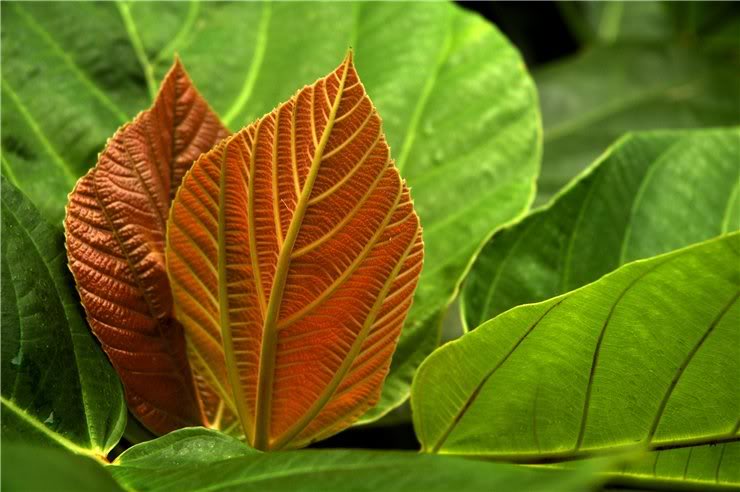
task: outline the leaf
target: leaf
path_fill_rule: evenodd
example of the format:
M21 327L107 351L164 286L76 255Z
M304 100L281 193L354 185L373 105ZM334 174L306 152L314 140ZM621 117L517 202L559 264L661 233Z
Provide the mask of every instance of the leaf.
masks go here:
M139 84L138 62L120 37L121 26L112 4L108 6L92 3L79 3L73 8L59 4L43 4L33 5L22 2L9 2L4 4L2 20L2 144L3 150L1 159L3 174L31 198L47 220L56 225L63 220L67 195L78 178L90 168L108 139L118 127L147 105L147 99Z
M632 488L678 490L736 490L740 485L740 441L712 445L696 446L673 449L652 453L643 461L626 466L618 472L608 472L610 485L619 485Z
M580 177L567 187L546 207L532 214L519 223L494 235L484 247L472 267L461 295L466 326L474 327L515 306L541 301L582 286L630 261L657 255L717 236L740 228L740 170L737 165L737 143L740 138L740 128L724 130L662 131L630 134L613 145Z
M227 135L227 131L193 86L180 62L176 60L163 82L153 106L117 131L99 157L97 165L78 182L70 196L65 221L66 241L69 264L91 327L123 381L129 407L137 418L154 433L161 434L176 428L203 422L186 357L182 329L172 316L172 299L165 268L164 248L166 219L171 201L185 173L199 155ZM209 422L214 417L215 409L207 406L203 409Z
M4 490L30 491L81 492L124 492L102 465L89 457L76 455L61 449L50 449L24 444L9 444L2 442L2 478L1 485Z
M419 364L438 344L439 322L475 252L492 230L522 215L529 205L538 169L541 147L539 113L534 85L518 52L492 24L450 2L418 3L369 2L365 3L129 2L127 24L113 2L85 3L71 10L63 4L9 3L2 11L2 72L51 148L73 167L75 178L85 171L123 119L114 116L87 85L96 87L129 117L147 105L146 74L164 75L175 52L180 54L203 95L234 130L266 113L298 87L328 73L352 45L368 91L381 114L390 146L414 192L415 206L424 224L427 264L394 357L380 402L362 420L374 420L407 399L411 379ZM24 190L38 203L44 199L60 218L63 198L73 184L56 178L51 156L3 93L3 123L4 173L12 170ZM24 11L60 46L58 51L16 14L16 8ZM50 90L49 80L60 81ZM5 143L16 142L12 150Z
M406 452L377 452L353 450L311 450L268 453L253 453L233 458L231 447L225 453L222 447L225 436L212 431L202 431L198 442L199 450L188 447L182 464L175 463L171 454L161 457L162 441L168 440L165 450L179 449L178 438L189 442L191 429L185 429L153 441L135 446L126 452L108 469L123 487L140 492L174 490L203 491L208 490L333 491L337 490L370 491L378 490L397 491L417 490L424 491L444 491L455 490L478 491L505 490L514 492L534 490L565 491L591 490L602 481L595 473L606 468L606 462L580 463L571 470L539 470L525 467Z
M559 5L573 31L584 43L645 42L679 42L685 45L699 42L705 44L707 39L711 38L728 26L737 16L738 8L731 3L689 2L636 2L615 1L579 3L560 2ZM735 42L734 50L738 48Z
M130 467L158 469L172 466L208 464L214 461L259 454L259 452L245 445L242 441L217 431L203 428L192 427L177 430L159 438L129 448L116 459L113 464Z
M633 262L589 285L547 301L514 308L437 350L422 364L413 383L412 403L415 429L425 451L490 457L523 462L570 459L639 445L655 450L739 440L737 392L740 376L740 348L736 342L740 311L740 274L736 267L740 258L740 232L650 259Z
M249 443L260 450L302 446L347 427L376 402L417 283L423 260L421 229L407 189L389 155L380 120L353 66L351 52L334 72L299 91L294 97L199 158L186 176L173 204L168 225L167 266L173 289L176 316L184 326L194 370L214 387L230 409L237 411Z
M732 125L736 125L740 119L740 94L737 90L736 77L737 67L724 61L711 60L699 52L680 47L646 44L631 44L594 48L577 57L540 69L535 75L542 105L545 155L538 184L538 203L543 203L595 158L613 141L628 131Z
M105 456L121 437L126 421L125 407L121 388L113 370L89 333L73 291L64 256L62 230L47 224L27 198L3 177L2 182L2 288L1 292L2 320L2 443L19 441L54 447L62 446L79 453L98 457Z

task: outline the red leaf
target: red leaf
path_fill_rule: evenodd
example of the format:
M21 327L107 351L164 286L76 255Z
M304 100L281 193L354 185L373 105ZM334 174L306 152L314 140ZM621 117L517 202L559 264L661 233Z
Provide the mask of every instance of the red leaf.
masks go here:
M346 428L377 402L421 270L423 251L420 226L407 189L391 159L377 112L365 92L349 56L335 72L303 89L275 110L201 157L186 177L173 205L169 220L167 257L178 319L183 323L192 353L198 358L200 375L216 387L228 406L238 412L245 434L252 445L263 450L302 446Z
M69 263L91 326L122 380L130 409L147 428L159 435L183 426L204 424L204 414L214 414L212 405L202 409L197 400L187 359L182 328L172 316L172 297L166 272L164 251L166 220L171 201L184 176L196 158L229 133L194 87L180 62L176 60L163 82L153 106L119 129L99 156L97 165L79 181L70 196L65 220L66 240Z

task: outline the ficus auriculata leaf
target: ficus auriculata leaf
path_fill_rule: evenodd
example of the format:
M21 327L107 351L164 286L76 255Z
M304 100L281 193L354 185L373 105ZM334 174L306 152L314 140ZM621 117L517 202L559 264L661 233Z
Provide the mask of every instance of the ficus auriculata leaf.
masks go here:
M229 409L239 415L245 436L258 450L302 446L349 426L377 401L421 271L423 252L420 226L408 190L391 160L379 117L356 72L350 53L339 67L201 157L186 176L174 202L169 219L167 258L177 317L185 328L193 368L217 390Z
M182 329L172 316L172 297L165 269L164 245L166 220L171 201L184 175L198 156L229 133L192 84L181 63L177 59L163 82L153 106L119 129L99 156L97 165L81 178L70 195L65 218L66 241L69 263L90 325L123 381L129 407L139 420L153 432L161 434L183 426L203 424L214 416L216 406L211 399L198 403L186 357Z

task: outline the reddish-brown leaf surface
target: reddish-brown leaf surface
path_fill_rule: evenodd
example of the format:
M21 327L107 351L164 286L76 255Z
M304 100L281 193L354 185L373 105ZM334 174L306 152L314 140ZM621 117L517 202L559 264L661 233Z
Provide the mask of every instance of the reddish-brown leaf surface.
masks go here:
M165 267L165 227L170 204L184 176L196 158L229 133L194 87L180 62L176 60L163 82L153 106L117 131L101 154L95 167L79 181L69 197L65 225L68 258L91 328L100 341L123 382L129 407L141 422L154 433L161 434L183 426L204 424L204 414L215 417L218 404L212 397L202 409L196 397L187 357L182 328L172 316L172 298Z
M390 158L380 119L348 57L334 72L299 91L293 98L201 157L187 175L174 201L169 220L167 258L177 314L205 379L210 380L239 415L246 438L258 449L300 447L344 429L376 403L422 267L423 251L420 225L407 188Z

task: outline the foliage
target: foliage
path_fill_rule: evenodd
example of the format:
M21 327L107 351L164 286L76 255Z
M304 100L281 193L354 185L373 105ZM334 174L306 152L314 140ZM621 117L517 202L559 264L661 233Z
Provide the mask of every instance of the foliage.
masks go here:
M597 490L605 486L649 489L728 489L740 487L739 360L740 284L740 93L736 84L738 15L731 4L611 3L562 4L561 12L584 51L528 72L517 50L485 19L451 3L173 3L171 2L2 3L2 486L14 490ZM356 436L388 436L389 412L402 422L409 393L413 428L423 452L296 449L341 431L353 447L370 447ZM439 347L441 321L459 292L464 335ZM155 434L134 445L123 437L128 414Z

